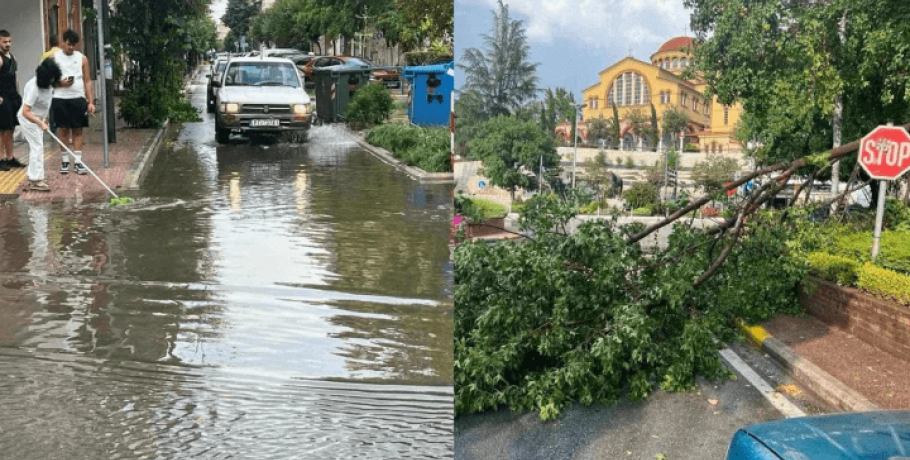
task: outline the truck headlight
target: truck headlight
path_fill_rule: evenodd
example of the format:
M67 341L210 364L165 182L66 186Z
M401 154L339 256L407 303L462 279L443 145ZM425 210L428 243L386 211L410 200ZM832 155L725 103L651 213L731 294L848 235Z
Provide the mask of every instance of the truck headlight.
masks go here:
M221 107L223 113L238 113L239 111L239 104L235 103L223 103L222 102Z
M294 104L293 107L293 113L296 115L307 115L309 112L309 104Z

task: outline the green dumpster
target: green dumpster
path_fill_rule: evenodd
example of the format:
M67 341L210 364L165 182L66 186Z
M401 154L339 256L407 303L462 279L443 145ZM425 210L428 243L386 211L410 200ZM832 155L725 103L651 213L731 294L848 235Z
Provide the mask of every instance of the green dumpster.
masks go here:
M341 120L347 106L357 89L363 86L369 82L371 73L368 67L340 65L313 69L313 77L315 85L316 107L316 115L320 121L332 122Z

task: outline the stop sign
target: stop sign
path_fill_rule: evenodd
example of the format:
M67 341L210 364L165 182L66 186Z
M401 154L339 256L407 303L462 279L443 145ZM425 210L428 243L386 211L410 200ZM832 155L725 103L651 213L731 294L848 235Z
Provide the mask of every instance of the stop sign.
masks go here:
M862 138L859 153L859 162L869 175L874 179L891 180L897 179L910 168L910 135L902 126L879 126Z

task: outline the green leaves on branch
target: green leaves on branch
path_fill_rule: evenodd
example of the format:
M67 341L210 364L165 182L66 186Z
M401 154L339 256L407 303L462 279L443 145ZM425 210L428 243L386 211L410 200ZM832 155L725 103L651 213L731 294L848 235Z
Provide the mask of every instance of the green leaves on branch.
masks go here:
M531 229L534 239L521 243L465 243L455 250L455 382L457 415L499 408L503 404L520 411L536 410L544 420L556 417L572 402L612 404L625 394L634 399L646 398L658 385L669 392L693 388L697 375L716 380L728 375L717 354L722 340L734 337L734 316L757 322L777 311L796 311L795 286L806 271L803 259L786 257L788 230L778 226L764 228L773 220L768 216L753 216L747 234L717 273L697 289L692 286L724 245L724 240L677 225L666 251L646 255L637 244L626 244L623 230L607 219L584 222L572 235L550 232L567 221L584 197L570 196L568 202L542 195L525 205L521 223Z

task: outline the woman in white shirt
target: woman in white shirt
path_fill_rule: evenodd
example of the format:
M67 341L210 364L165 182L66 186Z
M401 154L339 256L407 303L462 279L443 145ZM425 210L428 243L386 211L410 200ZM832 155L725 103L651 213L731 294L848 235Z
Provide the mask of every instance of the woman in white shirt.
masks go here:
M43 132L49 129L46 120L53 96L53 87L60 83L61 71L53 58L43 60L36 70L36 75L25 84L22 106L17 114L21 129L29 145L29 159L28 168L29 190L46 191L50 190L45 180Z

